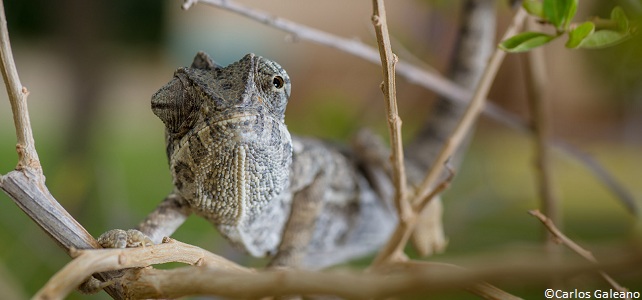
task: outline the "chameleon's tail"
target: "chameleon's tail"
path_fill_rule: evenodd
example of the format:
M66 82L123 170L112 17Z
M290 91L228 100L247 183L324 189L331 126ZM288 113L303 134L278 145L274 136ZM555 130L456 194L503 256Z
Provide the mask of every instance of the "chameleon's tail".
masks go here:
M468 89L474 89L480 79L489 57L494 47L495 23L495 1L489 0L467 0L463 5L459 35L451 63L450 76L456 83ZM418 185L423 178L446 141L456 126L466 107L444 99L440 99L415 138L407 147L406 160L406 168L409 181L411 185ZM442 224L442 206L441 199L434 199L422 213L412 236L412 241L418 252L424 256L443 251L447 243ZM467 141L451 159L451 163L456 168L466 147Z
M491 53L495 47L494 41L495 31L495 1L489 0L468 0L463 3L459 34L452 59L449 74L453 81L465 88L472 90L479 81ZM465 106L443 99L439 99L435 108L431 112L416 137L407 147L407 160L422 176L432 164L446 140L450 135L465 110ZM409 173L410 182L416 184L422 179ZM450 160L456 162L461 159L455 158ZM456 156L461 156L461 150Z

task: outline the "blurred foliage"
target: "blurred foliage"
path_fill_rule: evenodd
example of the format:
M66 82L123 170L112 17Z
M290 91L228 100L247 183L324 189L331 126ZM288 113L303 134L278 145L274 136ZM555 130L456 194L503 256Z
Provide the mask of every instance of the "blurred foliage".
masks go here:
M13 36L38 37L45 36L53 33L54 16L51 12L53 11L56 4L52 1L42 0L5 0L4 3L7 21L9 25L10 34Z
M156 45L162 42L166 19L164 7L158 0L139 0L135 1L123 0L114 0L106 2L98 1L86 1L64 0L58 1L36 0L4 0L5 8L10 31L12 36L35 38L41 38L54 34L58 26L58 19L72 16L78 14L86 13L84 5L91 5L99 7L102 22L104 22L103 28L107 30L106 36L113 42L122 43L127 43L129 47L138 44L152 44Z
M551 25L555 28L556 34L549 34L541 32L522 32L501 42L498 47L508 52L524 52L547 44L565 34L569 35L565 46L572 49L576 48L597 49L604 48L619 44L631 38L638 30L637 26L631 23L624 10L619 6L612 7L609 19L594 17L590 20L575 26L571 26L578 9L578 0L526 0L522 2L523 8L533 17L537 18L541 23Z
M622 109L627 109L627 105L635 104L642 105L642 87L640 84L642 81L642 34L637 34L630 39L616 47L612 47L604 49L596 53L589 52L585 53L587 65L591 67L594 74L595 74L616 92L617 97L606 99L611 105L618 106ZM628 14L631 21L637 24L642 24L642 1L632 0L630 1L616 1L618 4L623 6ZM593 8L594 12L604 11L609 4L602 1L598 1Z

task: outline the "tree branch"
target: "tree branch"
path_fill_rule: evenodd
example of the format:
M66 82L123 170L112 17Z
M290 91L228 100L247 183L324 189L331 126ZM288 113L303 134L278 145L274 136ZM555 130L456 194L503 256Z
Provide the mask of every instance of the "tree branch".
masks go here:
M116 249L76 250L72 252L73 260L49 279L48 283L35 295L33 299L62 299L94 273L134 268L141 268L156 264L161 264L169 262L177 262L200 266L206 266L212 270L245 273L251 273L255 270L242 267L226 259L198 247L183 243L167 238L160 244L147 247ZM116 283L115 286L121 287Z
M558 208L558 202L553 190L553 186L552 169L550 159L550 153L548 143L550 134L546 104L545 88L546 84L546 75L544 54L541 47L528 52L522 57L524 69L529 107L535 143L535 167L537 182L542 209L546 215L550 217L555 223L560 223ZM531 29L536 21L529 18L526 25Z

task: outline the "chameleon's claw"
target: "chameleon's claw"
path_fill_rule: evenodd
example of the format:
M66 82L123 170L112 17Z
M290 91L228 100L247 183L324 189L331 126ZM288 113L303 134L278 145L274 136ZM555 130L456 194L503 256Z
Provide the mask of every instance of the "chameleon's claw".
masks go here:
M129 230L113 229L101 235L98 239L99 244L104 248L127 248L151 246L153 243L151 239L146 235L138 230L132 229Z

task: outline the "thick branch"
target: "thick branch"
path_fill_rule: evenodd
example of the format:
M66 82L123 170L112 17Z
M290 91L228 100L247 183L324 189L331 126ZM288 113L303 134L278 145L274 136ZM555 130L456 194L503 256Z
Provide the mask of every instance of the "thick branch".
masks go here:
M44 184L39 178L45 178L40 176L31 168L26 168L20 171L13 171L4 176L0 177L0 186L10 198L12 198L17 205L64 249L69 252L71 248L83 249L92 248L100 248L97 242L54 198L50 193Z
M255 271L240 266L221 257L197 247L179 242L171 239L166 239L162 244L146 247L120 249L78 250L71 254L76 258L53 276L43 288L35 295L33 299L62 299L94 273L112 271L129 268L141 268L156 264L161 264L169 262L177 262L207 267L215 270L244 273L250 273Z

